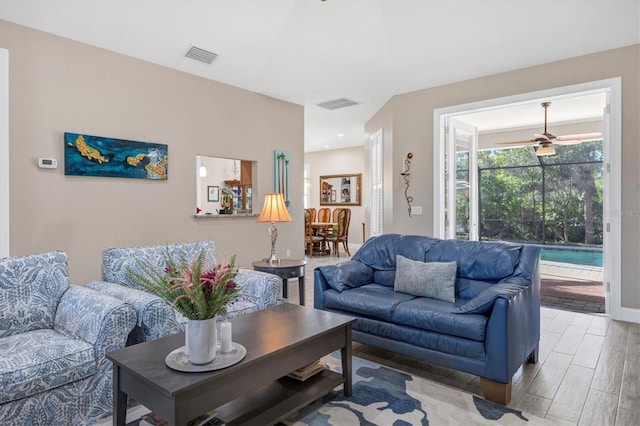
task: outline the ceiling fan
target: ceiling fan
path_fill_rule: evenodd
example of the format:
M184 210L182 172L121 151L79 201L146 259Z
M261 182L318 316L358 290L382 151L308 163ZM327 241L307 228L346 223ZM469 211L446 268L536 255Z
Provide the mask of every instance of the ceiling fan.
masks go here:
M496 142L500 144L537 145L538 147L535 152L537 156L545 156L554 155L557 154L553 145L573 145L581 143L583 140L601 136L601 132L597 132L556 136L547 131L547 110L551 103L552 102L544 102L540 104L544 109L544 132L541 134L534 134L534 139L508 142Z

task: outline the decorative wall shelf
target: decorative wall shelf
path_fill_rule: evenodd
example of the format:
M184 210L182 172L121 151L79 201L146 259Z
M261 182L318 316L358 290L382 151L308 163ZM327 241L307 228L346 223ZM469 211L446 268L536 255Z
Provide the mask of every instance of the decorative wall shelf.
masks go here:
M193 216L194 218L199 219L218 219L233 218L252 217L256 217L260 214L254 213L237 213L235 214L214 214L208 215L198 214Z

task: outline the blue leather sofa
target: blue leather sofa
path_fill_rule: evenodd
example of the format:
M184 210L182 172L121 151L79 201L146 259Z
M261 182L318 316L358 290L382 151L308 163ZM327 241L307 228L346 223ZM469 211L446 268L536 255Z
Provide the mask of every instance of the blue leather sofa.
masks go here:
M335 265L319 267L314 270L314 304L315 308L359 317L353 326L353 340L418 358L436 364L480 376L485 398L506 405L510 400L512 376L525 361L537 362L540 327L540 307L539 248L521 244L434 239L424 236L388 234L369 239L349 261ZM448 301L414 295L394 290L397 255L419 262L455 262L455 301Z
M187 319L161 298L143 289L129 279L129 271L133 270L142 273L141 261L161 272L166 266L165 257L168 250L175 257L183 256L187 259L195 258L203 249L206 253L205 261L209 265L217 264L215 244L211 241L196 242L159 246L130 247L120 248L108 248L103 251L102 260L102 280L90 282L86 286L129 303L135 307L137 314L137 323L130 335L126 345L129 345L156 339L184 331ZM228 307L228 318L275 306L282 284L281 279L275 275L240 268L235 280L242 292Z
M105 357L107 353L124 347L128 335L135 325L136 315L134 308L128 304L85 287L69 284L67 258L65 252L57 251L32 256L0 258L0 425L8 426L90 425L111 414L113 405L112 378L112 363Z

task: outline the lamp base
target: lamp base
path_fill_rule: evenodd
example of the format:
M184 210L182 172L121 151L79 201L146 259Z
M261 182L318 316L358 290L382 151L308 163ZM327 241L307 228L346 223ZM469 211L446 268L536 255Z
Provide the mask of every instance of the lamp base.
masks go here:
M280 259L273 254L268 258L264 260L270 265L279 265L280 263Z
M271 242L271 252L270 257L265 261L271 265L280 265L280 259L276 255L275 245L277 238L278 233L277 228L274 221L272 221L269 228L268 232Z

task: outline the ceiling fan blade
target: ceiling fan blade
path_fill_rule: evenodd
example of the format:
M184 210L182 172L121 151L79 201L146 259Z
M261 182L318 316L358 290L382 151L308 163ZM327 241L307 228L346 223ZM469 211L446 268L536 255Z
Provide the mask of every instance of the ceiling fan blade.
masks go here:
M558 136L556 137L556 141L574 140L580 140L594 138L601 136L601 132L591 132L593 133L589 133L575 134Z
M554 142L555 145L575 145L579 144L584 141L580 139L566 140L560 140L556 139Z
M543 139L549 141L551 140L545 135L543 134L534 134L534 138L535 136L536 140L539 139Z
M508 144L527 145L534 145L538 143L537 141L527 140L522 140L520 141L514 141L500 142L496 142L496 144Z

